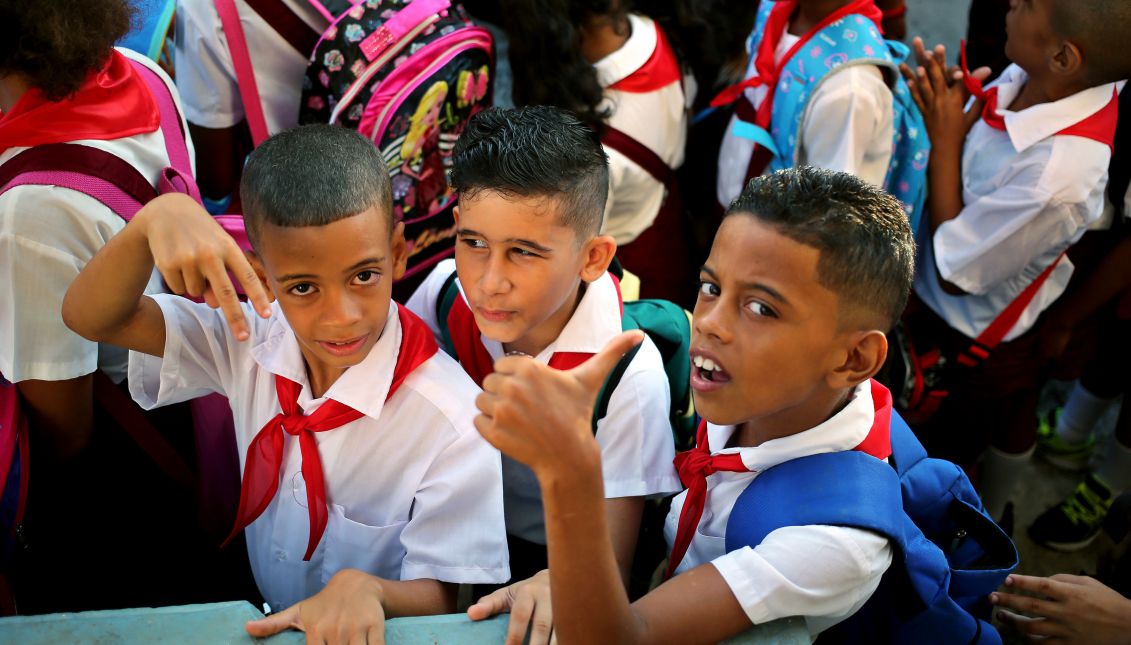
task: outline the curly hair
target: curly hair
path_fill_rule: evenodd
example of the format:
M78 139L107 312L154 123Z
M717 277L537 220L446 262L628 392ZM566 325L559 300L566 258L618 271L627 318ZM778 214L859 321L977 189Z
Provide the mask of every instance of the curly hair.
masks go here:
M503 3L503 25L510 38L509 53L514 78L513 95L516 105L553 105L574 111L582 121L597 129L610 111L602 106L603 92L594 67L581 54L581 28L591 17L611 14L619 3L615 0L512 0Z
M88 75L105 64L115 42L129 31L134 10L127 0L0 0L0 75L22 74L51 101L58 101L73 95Z

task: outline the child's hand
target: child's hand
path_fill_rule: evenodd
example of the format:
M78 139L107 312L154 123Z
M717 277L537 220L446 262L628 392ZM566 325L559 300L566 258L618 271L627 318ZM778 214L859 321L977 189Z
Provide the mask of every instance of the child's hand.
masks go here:
M270 301L258 277L234 239L197 203L184 195L175 194L161 197L160 206L138 214L145 218L145 231L154 264L171 290L176 294L202 297L211 307L222 309L236 338L245 341L249 336L249 327L229 274L234 275L260 316L267 318L271 314Z
M384 643L384 626L385 618L380 582L374 577L357 570L346 569L336 573L319 593L280 612L259 620L249 621L245 627L248 634L257 638L265 638L288 629L294 629L305 632L307 643L345 644L355 642L368 643L372 645Z
M999 592L991 594L991 602L1000 607L1024 612L1035 617L1029 618L1001 608L997 613L999 618L1033 640L1052 639L1059 643L1131 643L1131 601L1092 578L1062 574L1055 575L1049 578L1014 575L1006 578L1006 588L1038 594L1030 596Z
M529 627L530 630L529 645L554 645L556 641L552 634L553 618L550 590L550 575L548 569L544 569L530 578L512 584L483 597L467 611L469 618L479 621L504 612L511 613L505 644L510 645L521 645Z
M982 108L982 101L975 101L968 112L963 109L970 95L963 82L963 73L958 66L947 67L945 47L938 45L931 51L926 50L921 39L917 38L913 41L918 67L914 72L907 64L901 64L900 69L908 83L913 99L923 114L932 146L949 146L960 150L967 132L980 117ZM974 78L984 79L989 73L988 68L980 68L971 73Z
M581 474L576 470L585 465L600 469L599 447L593 436L591 421L597 397L607 375L625 353L642 340L642 331L621 333L589 360L572 370L560 371L527 357L507 356L495 362L495 371L483 381L483 391L475 401L481 413L474 420L475 426L485 439L505 454L531 467L545 487L548 477L557 474Z

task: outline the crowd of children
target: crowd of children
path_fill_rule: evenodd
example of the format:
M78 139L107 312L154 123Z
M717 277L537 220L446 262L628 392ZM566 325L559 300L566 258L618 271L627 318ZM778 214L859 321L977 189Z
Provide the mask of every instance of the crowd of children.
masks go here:
M524 0L456 5L446 0L176 0L172 71L119 46L139 5L128 0L0 1L0 240L0 614L262 599L275 613L246 627L256 637L299 628L314 642L382 642L385 618L466 611L473 620L510 612L507 643L717 642L761 623L795 615L821 641L998 642L989 611L1024 634L1085 642L1129 634L1131 601L1091 578L1015 576L1014 520L1031 457L1086 474L1069 496L1025 528L1038 545L1077 551L1131 512L1131 410L1120 410L1112 438L1094 431L1126 392L1131 283L1131 140L1119 115L1131 58L1121 47L1131 11L1127 0L971 0L969 52L903 42L907 7L899 0ZM515 108L490 108L496 66L481 19L507 39ZM1041 398L1051 380L1075 381L1064 405L1045 414ZM644 301L677 313L660 322L638 314ZM205 425L204 409L232 418Z

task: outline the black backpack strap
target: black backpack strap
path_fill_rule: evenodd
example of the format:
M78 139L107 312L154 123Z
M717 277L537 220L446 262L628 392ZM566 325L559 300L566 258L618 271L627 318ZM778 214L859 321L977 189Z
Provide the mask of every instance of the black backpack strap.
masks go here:
M612 395L630 364L637 354L640 348L640 343L625 354L619 361L607 378L598 397L592 420L592 426L594 435L597 431L598 422L608 414L608 408Z
M456 298L460 297L459 287L456 283L457 272L453 270L451 274L445 279L436 302L436 310L437 326L441 333L444 349L450 356L458 361L458 359L447 322L450 313Z

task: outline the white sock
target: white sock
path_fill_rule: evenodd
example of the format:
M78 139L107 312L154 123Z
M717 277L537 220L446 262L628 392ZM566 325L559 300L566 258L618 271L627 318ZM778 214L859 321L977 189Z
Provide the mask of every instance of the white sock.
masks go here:
M1056 433L1063 440L1069 443L1082 443L1088 440L1092 431L1100 417L1116 399L1110 399L1102 398L1094 394L1077 381L1057 421Z
M1095 474L1112 492L1115 497L1131 487L1131 447L1125 446L1117 440L1113 438L1097 468Z
M991 446L983 454L981 476L983 502L991 518L999 520L1024 474L1035 447L1023 453L1017 454L1007 453Z

